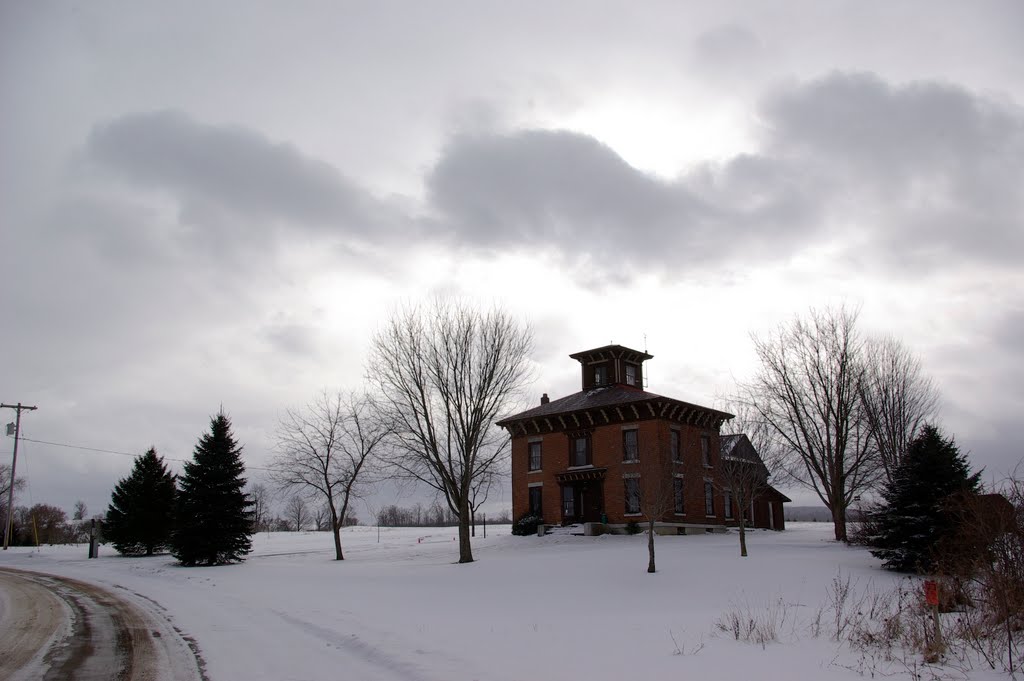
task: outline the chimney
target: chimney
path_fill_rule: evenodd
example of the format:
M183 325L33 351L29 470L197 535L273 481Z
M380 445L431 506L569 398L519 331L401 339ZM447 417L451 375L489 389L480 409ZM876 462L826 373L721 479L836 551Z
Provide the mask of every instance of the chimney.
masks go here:
M549 398L547 394L548 393L544 393L541 398L540 403L541 405L545 405L549 403Z

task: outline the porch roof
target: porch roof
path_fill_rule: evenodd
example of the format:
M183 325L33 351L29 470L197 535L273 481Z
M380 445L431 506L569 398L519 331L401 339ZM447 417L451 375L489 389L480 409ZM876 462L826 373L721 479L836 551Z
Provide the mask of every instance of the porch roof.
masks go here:
M599 481L604 480L608 468L596 468L590 467L588 468L566 470L555 474L556 480L560 485L568 482L589 481Z

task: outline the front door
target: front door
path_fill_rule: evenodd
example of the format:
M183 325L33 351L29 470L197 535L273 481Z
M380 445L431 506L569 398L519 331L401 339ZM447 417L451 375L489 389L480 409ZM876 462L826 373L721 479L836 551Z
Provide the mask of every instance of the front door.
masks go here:
M593 522L600 522L603 508L603 490L600 482L590 481L565 484L562 488L562 523Z

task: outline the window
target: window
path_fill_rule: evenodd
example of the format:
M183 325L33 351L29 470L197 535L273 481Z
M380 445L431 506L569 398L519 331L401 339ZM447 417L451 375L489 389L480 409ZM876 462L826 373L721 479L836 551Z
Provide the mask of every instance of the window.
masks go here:
M726 519L734 519L733 506L733 496L731 490L725 490L724 495L724 514Z
M590 462L590 446L589 437L585 436L577 436L572 439L571 466L587 466Z
M702 462L705 467L711 467L710 438L705 435L701 436L701 440Z
M624 480L625 490L625 514L640 514L640 482L639 478L628 478Z
M541 470L542 462L542 447L541 442L529 442L529 452L528 471L537 471Z
M670 430L670 447L672 460L676 462L681 462L680 432L676 430Z
M608 382L607 369L607 365L599 365L594 368L594 384L599 386L604 385Z
M705 509L706 515L711 516L715 515L714 507L713 488L713 484L709 481L704 484L705 492Z
M529 512L534 515L542 517L542 486L537 485L529 487Z
M673 480L674 502L674 514L685 514L684 497L684 487L683 478L680 476L676 476Z
M563 518L570 518L575 517L574 490L571 486L564 486L562 489L562 494Z
M629 462L638 460L638 433L637 429L623 430L623 445L624 451L623 456L623 460Z
M627 363L625 366L625 381L627 385L633 386L637 384L637 365Z

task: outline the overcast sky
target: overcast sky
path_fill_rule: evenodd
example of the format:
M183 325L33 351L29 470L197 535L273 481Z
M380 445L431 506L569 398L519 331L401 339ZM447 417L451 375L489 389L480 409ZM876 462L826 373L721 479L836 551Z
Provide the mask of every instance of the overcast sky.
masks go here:
M39 406L22 420L27 438L139 455L152 444L167 459L185 459L221 404L232 418L253 478L272 453L272 434L282 410L308 402L318 391L361 387L369 339L395 306L441 294L504 306L536 329L536 381L528 391L558 397L578 389L578 366L567 354L612 342L650 350L649 391L712 406L755 369L750 333L762 333L815 305L860 305L863 331L894 334L918 353L942 390L941 424L992 480L1010 472L1022 457L1024 297L1024 4L1017 2L585 2L221 2L0 2L0 355L0 400ZM17 467L29 483L19 502L106 509L113 484L130 471L132 457L25 441ZM9 458L13 439L4 438L0 456ZM494 507L511 507L507 490Z

